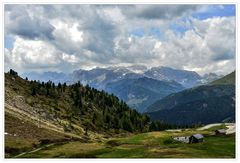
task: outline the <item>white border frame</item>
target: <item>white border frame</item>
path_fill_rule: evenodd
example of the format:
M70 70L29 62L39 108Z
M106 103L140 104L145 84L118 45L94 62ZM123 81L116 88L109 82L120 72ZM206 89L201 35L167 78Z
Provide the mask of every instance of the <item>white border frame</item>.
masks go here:
M163 0L149 0L151 1L143 0L133 0L129 1L125 0L116 1L112 0L105 0L102 2L99 0L82 0L84 1L71 0L69 1L65 0L62 2L59 0L23 0L19 1L15 0L3 0L0 5L1 10L1 14L0 21L2 25L1 35L2 43L0 46L2 54L0 60L1 64L0 69L1 74L0 79L1 83L0 86L1 96L0 94L1 114L1 130L1 143L1 160L4 161L24 161L24 162L28 161L32 162L33 161L58 161L56 162L62 161L66 162L70 161L98 161L102 162L111 161L121 161L147 162L151 161L152 162L163 161L169 162L182 161L186 162L191 161L197 162L200 161L204 161L233 162L238 161L239 155L238 156L239 149L238 151L239 145L239 133L238 135L239 128L239 124L238 126L239 121L238 116L239 118L239 110L238 112L239 104L239 95L240 95L238 90L239 86L239 65L238 67L239 59L239 46L238 48L239 43L238 38L240 38L239 29L239 5L237 0L231 0L227 1L219 0L202 0L198 2L193 2L189 0L185 1L169 0L161 1ZM177 159L5 159L4 156L4 5L7 4L197 4L236 4L236 62L235 60L236 67L236 152L235 150L236 155L235 159Z

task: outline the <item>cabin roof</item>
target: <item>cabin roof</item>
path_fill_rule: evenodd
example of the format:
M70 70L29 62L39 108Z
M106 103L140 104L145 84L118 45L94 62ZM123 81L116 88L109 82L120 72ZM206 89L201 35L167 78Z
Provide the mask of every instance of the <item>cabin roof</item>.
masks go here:
M219 129L215 131L221 133L226 133L226 130L224 129Z
M195 134L191 136L195 137L197 139L203 139L205 137L201 134Z

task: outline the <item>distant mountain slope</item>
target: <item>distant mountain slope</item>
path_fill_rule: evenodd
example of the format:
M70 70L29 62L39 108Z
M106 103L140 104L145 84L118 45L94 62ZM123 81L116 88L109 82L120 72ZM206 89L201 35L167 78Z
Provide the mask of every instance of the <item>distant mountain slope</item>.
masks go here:
M53 72L50 71L41 73L35 72L23 73L21 76L21 77L26 78L26 77L30 80L42 81L46 82L50 80L55 83L59 83L60 81L60 83L69 82L69 78L67 74L60 72Z
M209 84L213 85L229 85L230 84L235 85L235 76L236 72L235 71L227 75L226 76L214 81Z
M218 85L215 85L211 86L200 86L195 88L191 88L177 93L172 94L164 98L157 101L146 109L145 112L154 112L160 110L169 110L173 108L178 105L180 105L194 101L202 99L206 99L214 97L218 97L230 95L235 93L234 86L232 85L222 85L216 86Z
M104 90L106 85L106 84L124 79L138 78L144 76L141 74L135 73L131 70L127 68L123 67L110 67L108 68L95 68L91 70L77 70L70 74L71 80L74 82L72 83L79 81L84 84L89 84L90 86L95 88L99 90ZM136 69L135 67L135 71L137 71Z
M145 111L153 120L159 119L168 122L172 123L185 124L206 123L210 123L226 121L235 121L235 86L233 81L235 81L235 75L230 74L215 82L211 85L200 86L195 88L188 89L178 93L172 94L156 102L147 108ZM231 81L229 85L226 81ZM223 82L218 82L222 80ZM220 83L225 83L221 85Z
M210 83L218 79L223 77L223 75L218 75L214 73L207 73L209 74L205 74L202 76L201 83L206 84Z
M114 94L124 101L130 106L141 112L148 106L154 102L158 99L162 98L172 93L180 91L184 89L184 87L178 83L173 81L162 81L151 79L152 78L142 77L144 78L130 79L125 79L107 84L106 87L106 91Z
M183 85L183 86L188 88L196 85L199 84L200 80L201 80L201 76L197 74L197 73L193 71L179 70L168 67L164 67L160 66L162 67L154 67L144 73L147 77L159 80L166 80L170 81L172 80L177 82Z
M202 124L206 124L224 122L234 122L235 120L235 100L229 96L222 96L220 97L214 97L207 99L202 99L190 102L186 104L178 105L169 110L166 109L155 112L148 113L152 120L161 120L165 122L181 125L187 125Z

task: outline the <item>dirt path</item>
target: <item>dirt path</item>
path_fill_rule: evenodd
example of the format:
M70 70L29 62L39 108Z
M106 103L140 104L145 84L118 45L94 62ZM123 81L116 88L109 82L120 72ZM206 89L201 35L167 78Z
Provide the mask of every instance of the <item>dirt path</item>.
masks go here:
M216 126L220 126L225 123L216 123L214 124L210 124L197 129L198 130L205 130Z
M226 131L227 136L228 134L232 134L236 132L236 128L235 124L230 124L226 126L228 129Z
M197 129L198 130L205 130L210 128L213 127L217 126L226 125L226 127L229 129L226 129L226 134L229 135L227 134L231 134L235 133L236 127L235 128L235 123L217 123L213 124L210 124Z
M56 143L51 143L53 144L49 144L35 149L31 151L25 152L22 153L15 156L13 157L15 158L19 158L24 155L27 154L36 152L48 147L58 144Z
M166 130L164 131L171 132L181 132L183 130L181 129L168 129L170 130Z

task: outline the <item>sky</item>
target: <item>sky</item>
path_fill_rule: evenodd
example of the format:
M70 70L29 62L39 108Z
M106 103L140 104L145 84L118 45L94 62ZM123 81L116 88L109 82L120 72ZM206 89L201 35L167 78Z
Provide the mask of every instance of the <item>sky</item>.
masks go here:
M53 71L69 73L77 69L90 69L96 67L143 65L149 67L166 66L174 68L195 71L201 75L212 72L219 74L227 74L235 70L236 48L235 39L236 26L235 17L236 13L235 5L225 4L227 5L179 5L168 5L164 4L154 5L85 5L81 4L61 5L57 4L49 5L44 5L34 4L30 5L22 4L5 4L4 9L4 68L6 72L11 68L16 70L20 73L36 71L38 72Z

